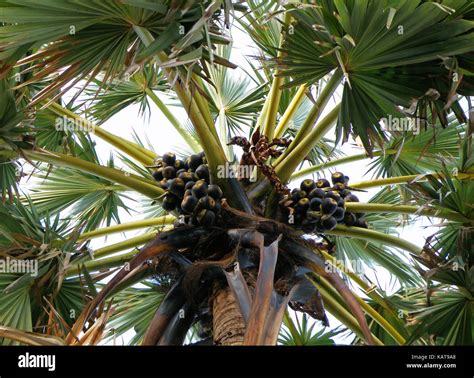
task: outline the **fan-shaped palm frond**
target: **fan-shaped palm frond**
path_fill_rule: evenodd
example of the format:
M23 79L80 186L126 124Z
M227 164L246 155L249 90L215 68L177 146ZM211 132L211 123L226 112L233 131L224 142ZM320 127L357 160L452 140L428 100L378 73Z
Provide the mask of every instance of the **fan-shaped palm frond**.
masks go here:
M196 63L201 57L212 55L206 41L225 41L216 26L210 33L205 25L209 18L213 18L220 2L214 4L210 2L196 3L191 6L175 4L171 9L162 4L151 4L147 2L127 2L118 4L114 1L108 0L100 3L86 4L68 0L60 4L50 1L39 4L26 0L20 1L3 1L0 19L5 25L1 31L2 42L5 47L0 56L3 62L1 72L6 73L14 64L38 63L33 79L22 84L22 86L47 77L54 72L59 74L55 81L35 96L34 102L42 100L61 87L61 91L56 96L64 93L82 80L95 77L104 70L104 81L107 82L136 68L136 64L161 51L173 52L173 60L182 64ZM160 36L153 45L144 48L133 26L139 25ZM30 56L20 59L28 50L36 50ZM190 55L200 51L199 55L189 60ZM180 21L184 27L181 33Z
M116 306L107 326L108 330L107 335L109 341L113 339L116 344L116 339L133 329L135 334L127 344L135 345L140 344L149 325L153 317L163 298L163 289L157 287L150 282L143 281L144 288L137 288L131 287L118 293L115 297Z
M36 207L41 214L60 212L68 209L70 219L74 219L79 225L84 225L84 231L93 230L105 222L108 226L113 222L120 222L119 209L129 211L130 207L124 203L126 199L133 201L125 192L125 188L110 181L79 171L74 172L60 168L37 176L44 181L31 189L31 198ZM113 161L109 160L109 166L113 168Z
M316 323L312 323L308 321L308 316L304 313L299 321L299 317L295 316L296 322L296 328L293 320L289 320L290 326L287 325L281 329L278 342L282 345L289 346L305 346L328 345L335 345L335 341L331 339L345 330L332 329L327 331L323 328L317 331L315 329Z
M284 74L292 77L292 85L316 82L335 68L343 69L345 81L338 121L338 136L343 132L346 140L351 132L360 137L369 154L375 144L384 139L379 122L381 117L405 117L398 106L408 109L414 105L417 115L427 115L426 108L433 105L436 116L445 124L447 116L445 108L456 108L456 114L462 117L459 113L460 107L450 90L454 86L452 74L458 68L447 62L445 57L456 57L470 52L473 42L472 23L462 18L464 14L458 13L451 17L446 8L438 7L433 2L384 0L380 1L322 1L316 6L292 10L294 21L283 48L284 56L278 60L279 66Z

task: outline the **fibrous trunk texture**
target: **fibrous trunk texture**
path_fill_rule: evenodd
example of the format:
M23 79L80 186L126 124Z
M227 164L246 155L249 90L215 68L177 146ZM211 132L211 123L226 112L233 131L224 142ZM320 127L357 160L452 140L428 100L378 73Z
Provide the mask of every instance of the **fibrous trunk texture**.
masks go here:
M238 305L229 287L220 287L215 289L213 299L213 332L215 345L221 345L225 346L232 345L242 345L243 343L245 331L245 324Z

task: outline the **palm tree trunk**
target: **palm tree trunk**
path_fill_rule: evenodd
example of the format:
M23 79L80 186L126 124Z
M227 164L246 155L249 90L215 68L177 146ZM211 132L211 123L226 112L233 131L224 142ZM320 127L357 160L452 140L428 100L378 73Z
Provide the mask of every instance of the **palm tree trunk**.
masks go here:
M245 331L245 324L238 305L230 288L216 285L212 301L213 313L213 332L215 345L221 345L225 346L232 345L242 345L243 343Z

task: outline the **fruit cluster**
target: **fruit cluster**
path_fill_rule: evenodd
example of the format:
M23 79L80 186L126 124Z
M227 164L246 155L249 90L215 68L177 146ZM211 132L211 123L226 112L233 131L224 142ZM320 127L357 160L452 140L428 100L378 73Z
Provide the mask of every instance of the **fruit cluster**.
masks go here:
M320 179L316 182L310 179L306 179L301 183L300 188L296 188L292 190L290 196L283 201L284 207L289 210L288 219L288 223L292 224L301 229L306 233L322 233L334 229L339 222L349 226L368 228L368 224L363 217L364 214L347 212L345 208L345 202L359 202L359 198L350 192L348 185L349 178L340 172L336 172L331 175L333 187L327 179Z
M176 210L178 214L183 216L184 223L189 223L197 225L208 226L213 225L220 211L221 207L220 203L223 193L219 186L210 183L209 170L204 153L190 155L186 160L180 160L172 153L165 153L157 162L153 176L160 187L166 191L162 204L163 209L167 211L172 211Z

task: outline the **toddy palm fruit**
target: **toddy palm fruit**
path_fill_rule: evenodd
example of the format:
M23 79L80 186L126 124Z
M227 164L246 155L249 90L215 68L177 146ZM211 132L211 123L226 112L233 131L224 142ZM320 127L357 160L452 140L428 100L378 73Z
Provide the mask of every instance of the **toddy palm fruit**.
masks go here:
M296 203L295 208L296 211L304 213L309 207L310 203L310 201L308 198L304 197L305 198L302 198Z
M316 189L316 185L314 181L310 179L305 179L307 180L302 181L300 185L300 188L301 190L306 192L307 193L311 192L315 187Z
M354 225L355 227L366 228L366 229L368 228L368 224L366 220L362 218L358 218L355 222Z
M164 177L163 176L163 168L158 168L157 170L152 173L153 178L157 181L161 181Z
M168 188L168 183L166 179L164 179L160 181L156 184L162 189L167 190Z
M314 233L316 226L315 224L310 222L308 219L304 219L301 224L301 227L302 231L308 234Z
M344 201L347 202L359 202L359 201L358 197L351 193L352 194L349 194L344 197Z
M345 186L346 187L344 183L335 183L333 187L333 190L338 191L341 195L341 192L345 190Z
M212 226L214 223L216 217L214 212L213 211L204 209L199 212L197 216L197 219L200 225L205 226Z
M321 218L321 215L317 212L309 210L307 213L307 218L310 222L315 224L319 222Z
M304 191L296 188L291 191L291 195L292 201L296 203L297 202L302 198L305 198L307 194L306 191Z
M166 195L162 203L162 208L167 211L171 211L175 210L177 205L178 205L178 198L173 195Z
M355 223L357 219L355 215L353 213L347 212L346 212L344 217L344 221L345 225L350 226L354 226Z
M198 154L194 154L190 156L189 156L186 161L187 164L189 169L196 170L203 162L202 157Z
M195 182L193 181L189 181L187 182L186 182L185 186L185 190L192 189L192 188L195 184Z
M201 179L205 179L203 180L209 181L209 169L207 165L203 164L201 164L195 171L196 175Z
M203 209L214 210L216 205L216 203L214 199L211 196L207 195L203 197L201 197L198 201L198 209Z
M342 189L344 190L339 190L339 195L340 193L341 197L345 199L346 196L351 194L350 190L346 189Z
M339 193L335 191L327 191L326 193L326 197L329 198L331 198L335 200L336 201L340 201L338 200L342 198L341 197Z
M212 184L208 186L208 194L212 197L217 200L223 197L223 193L221 189L218 185Z
M163 164L167 166L174 166L176 159L176 158L175 154L171 153L164 153L162 157Z
M330 184L328 180L324 179L319 179L316 183L316 187L319 188L326 188L330 187Z
M185 182L180 178L175 178L168 181L168 190L175 195L179 197L183 197L185 189Z
M322 199L317 197L315 197L310 200L310 209L314 211L320 211L321 209Z
M335 211L332 215L336 220L337 221L339 222L344 220L345 213L345 209L341 207L337 207Z
M193 174L189 172L185 171L181 172L182 173L177 174L177 177L181 179L186 183L192 181L193 181Z
M319 198L321 199L325 197L325 191L320 188L316 188L310 191L308 195L308 196L310 199L315 198Z
M331 177L332 182L333 184L340 183L344 184L345 182L345 177L343 173L339 172L334 172Z
M327 215L329 215L333 214L337 207L337 202L332 198L326 198L322 201L321 208L322 212Z
M337 222L335 218L329 215L326 215L321 218L321 222L320 223L324 231L329 231L335 228L337 224Z
M196 182L192 189L193 195L194 195L198 198L204 197L208 192L208 186L205 180L200 180Z
M163 168L163 177L167 179L171 179L176 177L176 171L174 167L172 166L167 166Z
M194 196L190 195L189 196L185 196L182 202L181 203L181 207L183 211L190 214L193 213L198 203L198 199Z
M177 171L182 169L185 170L185 165L184 161L180 160L176 160L174 164L174 166Z

